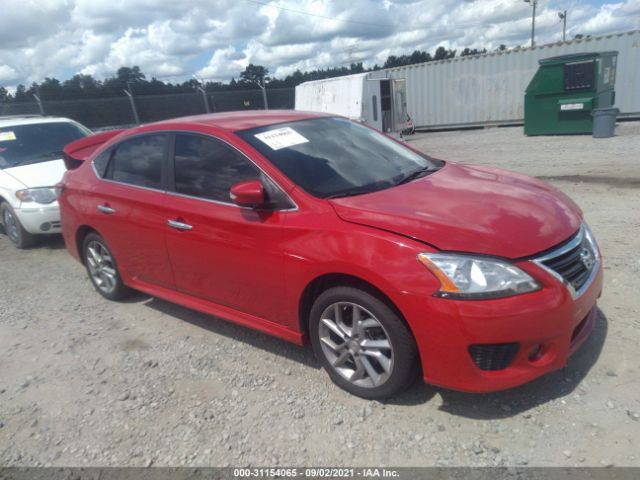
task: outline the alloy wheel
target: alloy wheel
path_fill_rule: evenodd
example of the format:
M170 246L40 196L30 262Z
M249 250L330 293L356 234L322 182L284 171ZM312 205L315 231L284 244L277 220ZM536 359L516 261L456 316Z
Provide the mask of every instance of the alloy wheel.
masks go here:
M349 302L338 302L327 307L322 314L319 324L319 338L323 353L333 369L349 382L360 387L370 388L379 387L389 379L394 367L394 356L393 347L388 334L378 319L362 306Z
M117 271L112 257L105 245L94 240L89 242L86 248L86 259L90 275L96 287L106 294L112 293L115 289L117 285Z

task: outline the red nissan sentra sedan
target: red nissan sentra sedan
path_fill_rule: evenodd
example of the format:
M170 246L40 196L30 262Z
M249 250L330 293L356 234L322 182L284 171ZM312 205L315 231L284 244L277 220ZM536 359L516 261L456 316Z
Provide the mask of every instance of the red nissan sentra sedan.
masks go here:
M600 251L576 204L558 190L536 179L498 169L436 160L367 127L339 117L292 111L260 111L194 116L96 135L69 144L65 150L68 171L59 189L64 238L69 252L84 264L98 293L116 301L134 289L301 344L308 341L333 381L347 391L365 398L384 398L404 390L420 372L425 382L470 392L494 391L519 385L560 368L593 330L602 282Z

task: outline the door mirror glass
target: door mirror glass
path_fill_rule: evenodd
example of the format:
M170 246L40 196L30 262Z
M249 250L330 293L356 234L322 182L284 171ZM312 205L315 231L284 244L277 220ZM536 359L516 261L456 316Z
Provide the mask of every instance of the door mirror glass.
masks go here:
M231 188L230 195L231 199L236 205L244 207L256 208L265 205L266 199L264 189L262 184L260 181L253 180L249 181L244 181L234 184Z

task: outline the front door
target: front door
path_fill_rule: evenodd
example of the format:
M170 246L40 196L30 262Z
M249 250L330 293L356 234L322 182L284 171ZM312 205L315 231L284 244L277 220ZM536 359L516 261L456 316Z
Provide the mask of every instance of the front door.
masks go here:
M167 246L178 290L264 319L280 323L284 321L284 283L282 250L283 222L287 212L277 210L259 211L234 205L230 198L231 185L240 181L261 179L267 181L259 169L239 151L222 141L209 136L190 134L176 134L173 167L173 193L168 195L166 222L173 222L166 227Z

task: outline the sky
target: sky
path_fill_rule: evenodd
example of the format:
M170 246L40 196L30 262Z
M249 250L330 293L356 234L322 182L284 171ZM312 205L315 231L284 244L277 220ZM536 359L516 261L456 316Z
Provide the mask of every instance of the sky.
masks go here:
M0 15L0 85L13 90L18 83L26 84L52 77L64 80L77 73L90 74L100 78L112 76L119 67L138 65L149 79L153 76L164 81L186 81L194 75L204 80L227 81L236 76L250 63L266 66L272 75L282 78L298 69L305 70L363 62L366 66L381 65L389 55L407 54L416 49L433 52L438 45L460 50L465 47L495 49L502 43L509 47L529 45L532 7L523 0L152 0L3 0ZM537 44L558 41L563 34L558 11L568 10L567 39L579 33L593 35L640 29L640 0L537 0L536 39Z

